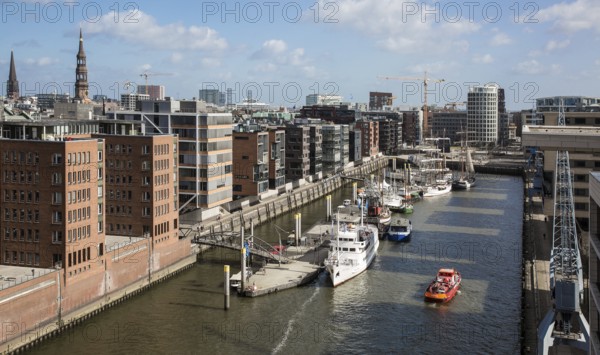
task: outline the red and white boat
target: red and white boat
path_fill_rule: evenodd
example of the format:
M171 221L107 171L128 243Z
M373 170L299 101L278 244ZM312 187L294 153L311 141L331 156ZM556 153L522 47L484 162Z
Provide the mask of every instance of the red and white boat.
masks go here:
M440 302L444 303L448 302L454 298L460 288L461 280L461 274L453 268L443 268L438 271L436 278L431 282L424 295L426 301L433 302Z

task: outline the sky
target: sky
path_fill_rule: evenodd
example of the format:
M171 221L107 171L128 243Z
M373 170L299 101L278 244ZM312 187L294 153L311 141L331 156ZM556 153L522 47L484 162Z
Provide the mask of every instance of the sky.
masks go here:
M9 71L10 50L14 50L17 73L22 95L41 93L73 93L79 29L83 31L91 95L102 94L114 99L147 81L141 74L148 73L147 84L166 86L166 95L179 99L197 98L199 89L233 89L233 101L239 102L251 92L253 98L274 106L302 107L308 94L340 95L349 102L368 102L369 91L391 92L395 96L394 105L418 106L423 104L423 83L427 77L428 103L443 106L446 102L465 102L469 86L495 83L505 89L507 108L513 110L533 108L534 98L558 95L599 96L600 62L600 0L539 1L448 1L434 2L387 0L237 1L80 1L1 1L2 40L0 44L0 79L4 95Z

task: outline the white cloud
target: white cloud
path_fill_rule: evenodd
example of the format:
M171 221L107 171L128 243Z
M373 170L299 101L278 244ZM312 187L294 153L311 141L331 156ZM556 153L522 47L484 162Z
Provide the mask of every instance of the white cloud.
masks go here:
M596 0L576 0L572 2L562 2L540 10L533 18L543 22L552 22L553 28L560 32L574 33L583 30L594 30L600 32L600 21L598 21L598 13L600 13L600 2Z
M58 63L58 60L54 58L46 57L35 58L27 58L25 61L26 64L34 66L43 67Z
M228 45L226 40L220 37L217 31L208 27L200 26L191 26L187 27L181 24L174 23L165 25L160 25L153 16L136 9L135 11L116 14L112 12L103 15L97 23L85 22L81 24L85 35L91 35L100 34L119 39L125 42L155 49L180 50L199 50L214 51L226 49ZM122 21L115 21L115 15Z
M510 37L504 33L499 32L494 35L490 41L491 45L496 46L507 45L511 43L512 43L512 41Z
M181 62L183 60L183 56L182 53L178 52L173 52L170 56L169 61L174 64Z
M275 56L281 55L285 53L287 49L287 45L285 41L276 39L272 39L264 42L259 50L252 54L251 59L258 59L271 58Z
M561 71L560 65L556 64L545 65L541 63L534 59L519 62L514 69L518 74L530 75L547 74L557 74Z
M550 52L556 50L566 48L570 43L570 39L565 39L567 40L559 41L551 40L547 43L545 47L546 51Z
M220 60L216 58L206 57L201 60L201 62L203 67L213 68L218 67L222 64L221 63Z
M330 24L323 24L335 30L346 27L354 28L362 34L370 36L378 46L386 50L397 52L417 52L440 53L457 49L452 45L456 40L466 41L464 36L475 33L481 26L473 22L469 22L468 16L463 16L457 21L452 21L444 18L443 13L436 18L435 13L428 11L434 7L411 1L387 0L370 1L364 0L339 0L335 2L337 12L331 16L338 20L334 27ZM320 8L330 8L330 0L319 0ZM427 6L427 15L423 21L419 8ZM412 8L416 7L418 13L411 15L408 7Z
M475 55L473 58L473 62L477 63L488 64L493 62L494 60L494 59L491 54L487 53L489 54L479 55Z
M289 49L287 43L282 40L272 39L264 42L261 48L251 55L250 59L261 62L254 67L253 72L258 73L270 73L275 72L283 68L294 68L294 70L299 70L309 77L314 77L317 71L305 54L305 49L300 47L299 48Z
M139 67L140 69L140 71L148 71L153 67L151 66L153 65L145 63L147 64L143 64Z
M286 41L273 39L267 41L263 43L263 48L268 51L272 53L277 54L284 53L287 48L287 44L284 42Z

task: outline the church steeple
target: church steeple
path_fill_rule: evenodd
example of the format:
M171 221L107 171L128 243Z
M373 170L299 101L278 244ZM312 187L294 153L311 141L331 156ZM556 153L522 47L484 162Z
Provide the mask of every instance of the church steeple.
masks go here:
M8 81L7 82L7 98L12 99L18 99L20 95L19 94L19 84L17 78L13 51L11 50L10 68Z
M80 28L79 46L79 50L77 54L76 80L75 85L75 100L78 100L82 102L89 101L88 94L87 68L86 63L86 57L83 45L83 40L82 31Z

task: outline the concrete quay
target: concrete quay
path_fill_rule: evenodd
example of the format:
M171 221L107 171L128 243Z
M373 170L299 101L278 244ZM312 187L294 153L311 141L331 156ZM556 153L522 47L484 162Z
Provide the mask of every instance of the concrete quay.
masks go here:
M267 264L255 273L247 280L245 289L240 294L250 297L255 297L269 294L283 290L304 285L314 280L323 269L322 264L327 255L328 247L318 246L309 249L301 258L292 262L284 264L272 263Z

